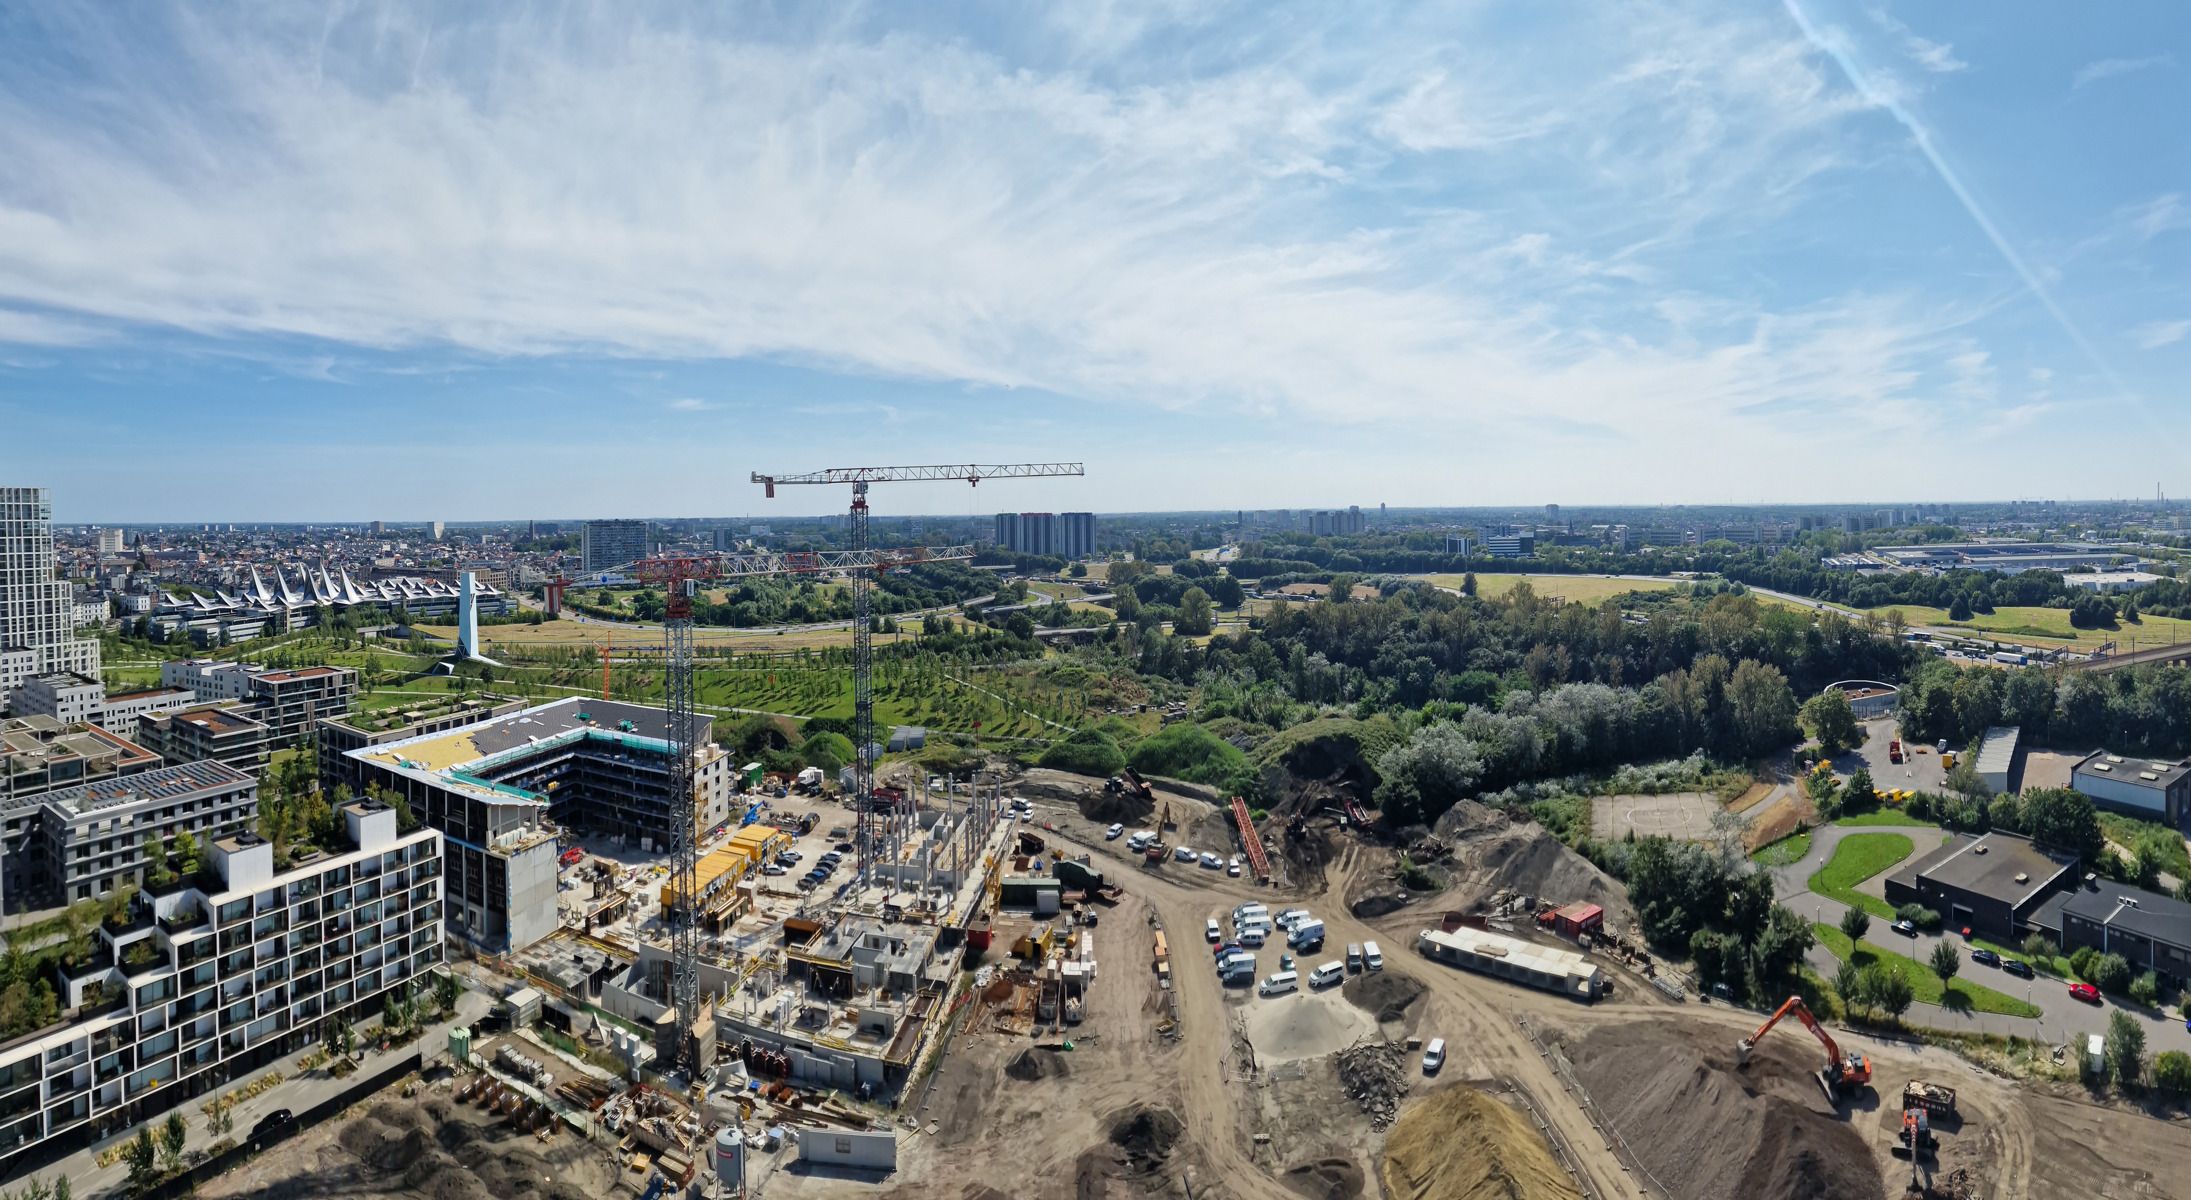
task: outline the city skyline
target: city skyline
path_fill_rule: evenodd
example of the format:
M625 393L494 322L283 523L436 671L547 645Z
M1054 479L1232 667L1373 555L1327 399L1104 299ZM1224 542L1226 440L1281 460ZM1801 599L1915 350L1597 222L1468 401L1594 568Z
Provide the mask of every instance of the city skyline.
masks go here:
M172 509L177 458L241 455L254 484L191 498L185 520L251 520L278 494L295 520L518 517L519 492L548 489L581 513L820 515L836 497L759 498L748 473L852 463L1085 459L1086 481L880 493L877 512L1343 507L1374 481L1392 505L1478 505L1545 492L1600 500L1767 503L1893 490L1915 499L2119 491L2119 455L2059 455L2066 438L2107 437L2180 462L2191 317L2191 210L2181 154L2157 153L2136 131L2190 99L2191 28L2166 5L2043 14L2005 28L1975 10L1910 13L1810 0L1777 7L1343 15L1310 8L1119 11L1104 21L1005 8L827 17L813 12L686 17L578 7L562 22L525 9L217 13L122 20L95 9L24 15L0 55L0 109L0 423L0 470L53 488L69 521L151 520ZM1706 453L1710 471L1664 471Z

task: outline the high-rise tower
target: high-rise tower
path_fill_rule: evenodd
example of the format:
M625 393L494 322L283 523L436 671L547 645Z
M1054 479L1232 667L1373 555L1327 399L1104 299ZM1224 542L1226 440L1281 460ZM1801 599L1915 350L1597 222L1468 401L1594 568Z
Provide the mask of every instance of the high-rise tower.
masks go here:
M0 701L27 676L59 671L76 672L98 680L101 662L99 642L74 637L72 589L68 582L57 578L50 505L43 488L0 487Z

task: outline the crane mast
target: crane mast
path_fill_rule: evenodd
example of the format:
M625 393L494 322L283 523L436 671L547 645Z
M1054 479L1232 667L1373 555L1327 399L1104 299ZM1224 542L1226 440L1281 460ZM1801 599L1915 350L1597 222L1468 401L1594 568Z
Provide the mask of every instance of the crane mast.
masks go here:
M770 475L754 471L750 480L764 486L766 496L773 498L779 485L850 485L853 491L848 516L848 532L852 555L869 554L869 507L866 495L871 483L891 481L961 481L976 487L983 479L1082 476L1086 471L1081 463L1023 463L1015 464L933 464L929 465L831 468L799 474ZM855 847L858 877L865 883L887 830L874 812L873 773L880 747L875 737L872 706L872 586L884 565L852 570L855 757L854 769Z
M972 546L920 547L872 551L863 545L853 552L732 555L659 555L630 563L634 577L665 586L665 709L669 764L667 808L672 827L671 888L683 901L681 914L669 916L671 950L666 990L675 1021L676 1060L694 1080L705 1067L694 1032L700 1024L699 937L697 905L697 818L693 763L699 737L694 685L692 602L699 580L846 570L859 577L891 567L929 561L963 560L972 557ZM865 608L856 597L856 625L863 637L867 629ZM603 699L609 697L608 656L604 646Z

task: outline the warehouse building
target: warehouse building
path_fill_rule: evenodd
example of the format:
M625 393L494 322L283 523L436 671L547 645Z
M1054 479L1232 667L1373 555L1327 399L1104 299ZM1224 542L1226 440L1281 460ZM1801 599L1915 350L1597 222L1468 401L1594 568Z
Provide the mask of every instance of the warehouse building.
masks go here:
M93 933L102 951L81 969L61 972L63 1021L0 1046L0 1178L22 1178L31 1168L207 1095L324 1039L332 1021L363 1019L381 1009L386 995L415 981L443 960L438 882L441 836L430 829L399 835L393 811L359 804L343 811L349 849L317 854L290 870L276 871L271 846L251 834L215 839L206 857L214 878L137 902L139 918L119 930L102 922Z
M1975 771L1979 781L1989 792L1997 794L2009 791L2009 783L2014 767L2020 734L2020 727L1991 727L1986 730L1975 761Z
M2191 809L2191 758L2178 762L2131 758L2102 751L2088 755L2073 768L2070 787L2089 798L2098 807L2179 827Z
M2090 885L2053 898L2033 917L2032 926L2056 940L2065 955L2083 946L2124 956L2134 972L2153 971L2169 986L2181 987L2191 982L2191 905L2169 896L2097 879Z
M1892 906L1916 903L1940 913L1948 927L2005 942L2017 939L2049 896L2074 884L2078 858L2039 847L2027 838L1996 831L1973 837L1959 835L1932 852L1909 861L1884 882L1885 900Z
M1894 685L1872 680L1845 680L1828 685L1827 690L1841 690L1858 720L1866 720L1891 715L1897 710L1899 698L1898 690Z

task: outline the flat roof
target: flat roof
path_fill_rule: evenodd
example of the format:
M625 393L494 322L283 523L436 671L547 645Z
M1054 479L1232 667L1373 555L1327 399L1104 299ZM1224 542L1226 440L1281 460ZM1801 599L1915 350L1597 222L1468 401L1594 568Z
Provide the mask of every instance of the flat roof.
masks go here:
M1593 980L1601 975L1602 969L1579 952L1559 947L1544 946L1495 933L1465 926L1453 931L1423 930L1418 937L1479 957L1503 960L1547 976L1555 976L1577 981Z
M253 778L220 761L206 760L186 763L52 791L37 797L40 802L78 815L138 802L171 801L208 793L232 790L237 785L255 786Z
M2075 859L2042 851L2026 838L1994 831L1950 846L1948 853L1917 874L1939 884L2019 905L2052 885L2059 877L2073 869Z
M190 689L181 687L159 687L108 695L106 700L110 703L167 695L195 694Z
M306 667L265 672L258 677L263 680L278 682L330 676L347 673L349 669L327 666Z
M348 753L391 765L409 762L429 771L443 771L576 730L594 728L616 732L620 723L630 721L637 736L666 740L667 716L663 709L616 701L568 697L518 711L491 717L451 730L361 748ZM710 719L702 716L703 738Z
M267 728L263 723L243 716L227 708L215 705L206 705L173 711L165 715L168 720L192 724L216 733L244 732L254 728L263 730Z
M2078 774L2090 772L2095 778L2104 778L2133 786L2164 791L2174 786L2191 768L2191 759L2173 762L2165 759L2131 757L2100 750L2089 754L2073 768L2072 779Z

